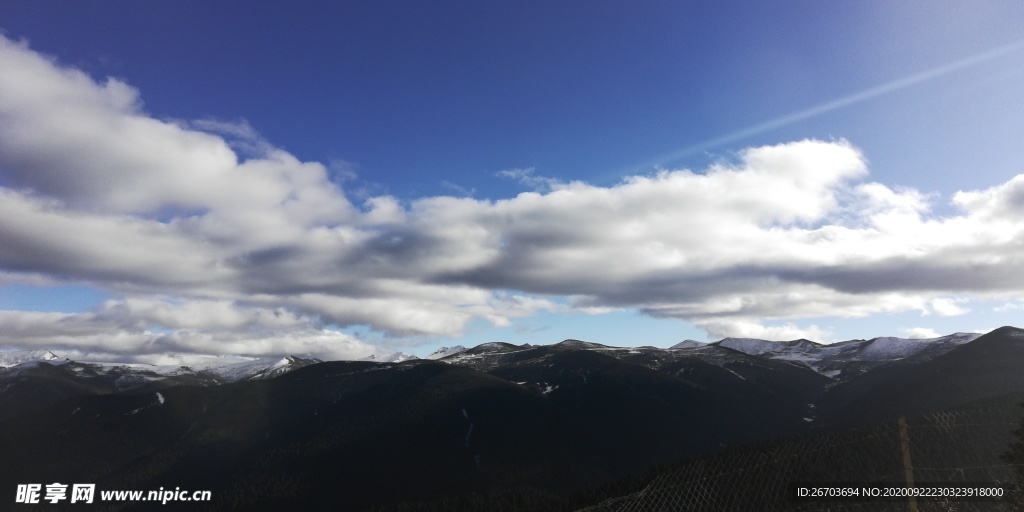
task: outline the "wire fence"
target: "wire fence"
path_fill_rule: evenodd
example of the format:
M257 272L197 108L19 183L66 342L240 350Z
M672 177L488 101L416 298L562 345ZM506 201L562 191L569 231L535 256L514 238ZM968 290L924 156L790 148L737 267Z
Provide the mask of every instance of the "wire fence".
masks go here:
M1024 460L1009 454L1014 442L1020 451L1023 411L1017 400L1008 399L981 407L938 412L921 417L830 433L815 434L732 449L716 455L687 461L662 472L641 491L609 500L582 510L593 512L720 510L750 511L755 510L807 512L818 511L953 511L1024 510L1016 485L1024 469ZM1004 488L1002 499L975 502L964 498L919 498L912 501L905 496L887 500L866 497L868 491L905 488L910 481L918 490L932 484L961 487L967 483ZM814 501L796 499L798 483L806 484L806 494L856 492L859 496L835 497ZM839 489L828 490L839 483Z

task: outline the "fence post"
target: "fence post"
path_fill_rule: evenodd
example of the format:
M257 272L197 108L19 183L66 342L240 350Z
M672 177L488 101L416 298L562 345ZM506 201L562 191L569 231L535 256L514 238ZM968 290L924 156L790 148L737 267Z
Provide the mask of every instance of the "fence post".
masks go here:
M905 417L901 416L898 421L905 480L908 488L914 488L913 470L911 461L910 444L909 436ZM908 497L909 501L909 508L911 512L918 512L916 496L912 495Z

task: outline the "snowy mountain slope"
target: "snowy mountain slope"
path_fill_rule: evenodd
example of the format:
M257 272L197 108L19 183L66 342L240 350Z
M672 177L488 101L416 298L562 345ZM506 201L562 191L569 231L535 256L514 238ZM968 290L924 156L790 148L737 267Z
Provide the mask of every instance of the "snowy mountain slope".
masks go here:
M361 359L359 361L365 361L383 363L393 363L419 359L417 356L404 354L403 352L395 352L388 354L374 354Z
M52 365L66 365L69 371L82 375L97 376L108 375L117 376L134 375L141 379L152 381L170 377L205 374L219 379L224 382L234 382L242 380L270 378L307 365L321 361L317 359L305 359L292 356L263 358L225 357L210 358L204 361L180 365L154 365L142 363L128 363L93 361L74 361L60 356L46 349L29 351L0 352L0 368L23 368L29 364L42 362Z
M430 360L435 360L439 359L463 352L467 350L463 345L457 345L453 347L442 347L433 352L424 358Z
M282 357L258 358L224 357L186 365L154 365L138 363L83 362L71 361L67 368L77 373L112 377L119 380L118 389L128 389L135 385L171 378L184 378L193 377L205 385L271 378L310 364L321 362L317 359L305 359L292 356Z
M718 342L704 343L687 340L667 349L651 347L615 347L578 340L566 340L553 345L519 346L498 342L487 343L438 358L444 362L465 365L484 371L517 361L549 355L551 351L584 350L604 353L616 358L657 369L686 358L702 358L710 364L724 365L732 359L740 359L739 354L758 360L770 360L799 365L832 379L856 376L882 365L910 358L926 360L949 351L980 336L974 333L957 333L951 335L929 339L908 339L892 337L883 337L866 340L852 340L826 345L803 339L781 342L749 338L726 338Z
M201 367L197 372L213 374L227 382L236 382L244 380L259 380L272 378L305 366L322 362L321 360L312 358L308 359L299 358L294 356L289 356L278 358L263 358L246 361L242 361L226 365Z
M42 350L26 351L0 352L0 367L10 367L29 362L42 361L49 362L52 364L57 364L54 362L62 360L61 358L49 350L41 349Z
M881 337L868 340L852 340L822 347L805 364L823 374L835 377L852 378L867 371L898 361L914 361L923 362L948 352L959 346L969 343L982 335L975 333L956 333L951 335L927 339L910 339L891 337Z
M0 353L0 419L16 416L73 396L120 393L141 393L183 385L206 387L248 380L262 380L271 378L320 361L316 359L304 359L291 356L255 359L236 357L213 358L188 365L155 365L135 363L83 362L63 358L48 350Z
M911 339L892 337L881 337L868 340L850 340L833 344L825 345L802 339L782 342L745 338L727 338L711 344L756 356L773 359L790 361L802 364L828 377L837 377L847 371L854 370L859 373L886 363L911 357L930 358L976 339L981 334L971 333L956 333L946 336L927 339Z
M904 358L921 352L936 346L947 346L951 348L972 341L982 335L975 333L957 333L937 338L923 339L909 339L890 337L881 337L866 341L856 350L856 357L863 360L874 359L892 360Z
M960 333L924 341L926 347L909 356L886 362L869 371L857 374L853 372L823 395L819 403L831 409L823 420L846 424L862 421L879 420L894 416L922 414L930 411L960 406L981 399L1024 393L1024 381L1019 370L1024 364L1024 330L1011 327L1001 327L982 336Z

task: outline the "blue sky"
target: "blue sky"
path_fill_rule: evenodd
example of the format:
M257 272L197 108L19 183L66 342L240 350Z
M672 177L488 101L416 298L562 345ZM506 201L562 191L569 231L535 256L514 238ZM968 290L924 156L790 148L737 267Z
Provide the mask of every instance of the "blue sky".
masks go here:
M898 2L331 2L234 4L227 2L0 2L4 79L0 88L0 183L6 204L0 243L0 329L8 346L156 358L163 353L306 353L336 358L399 350L423 355L437 346L495 341L546 343L572 337L613 344L666 346L687 338L716 339L727 335L829 341L881 335L915 336L1020 324L1024 282L1018 282L1021 180L1024 162L1024 15L1018 2Z

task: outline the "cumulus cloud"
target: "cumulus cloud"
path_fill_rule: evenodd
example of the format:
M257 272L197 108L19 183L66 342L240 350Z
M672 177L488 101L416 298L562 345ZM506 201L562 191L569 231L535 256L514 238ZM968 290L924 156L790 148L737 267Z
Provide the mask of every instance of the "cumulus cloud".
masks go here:
M756 321L745 319L732 319L730 320L710 320L700 321L696 324L708 333L710 339L716 340L730 337L735 338L750 338L780 341L786 341L800 339L806 339L821 342L829 340L831 333L814 325L807 327L800 327L792 323L775 326L766 326Z
M992 311L1000 313L1011 311L1024 309L1024 302L1007 302L1000 306L994 307Z
M793 322L829 316L857 317L906 311L949 316L967 313L972 298L1022 295L1024 275L1018 271L1024 257L1024 175L986 190L960 192L951 199L957 214L939 218L930 212L936 196L868 181L867 160L851 142L807 140L741 150L730 160L699 171L680 169L629 177L610 188L544 178L531 169L510 169L497 173L534 189L508 198L426 197L404 202L383 194L353 200L323 164L301 160L275 147L244 121L165 121L146 114L140 92L116 79L97 80L32 51L26 44L0 39L0 244L0 283L73 282L104 288L120 298L88 313L2 312L0 323L16 343L157 354L170 350L257 355L271 351L349 355L369 353L368 345L325 327L365 325L389 337L458 335L475 319L501 327L541 311L596 314L625 309L688 321L716 336L825 339L827 331Z
M952 202L964 210L976 216L986 218L990 220L1013 221L1024 215L1024 175L1019 175L1004 184L980 191L961 191L954 195Z
M903 330L909 339L928 339L937 338L941 336L938 332L930 328L918 327Z
M249 307L225 301L167 301L155 299L130 299L121 301L108 301L95 311L79 313L0 311L0 328L5 334L5 343L16 346L44 346L53 350L82 354L122 354L151 355L174 354L226 354L252 356L263 356L285 354L310 355L340 359L360 358L373 353L372 347L347 334L323 328L318 318L281 309Z
M931 299L929 303L932 312L941 316L958 316L968 313L970 309L962 306L961 304L967 301L963 299L941 298Z

